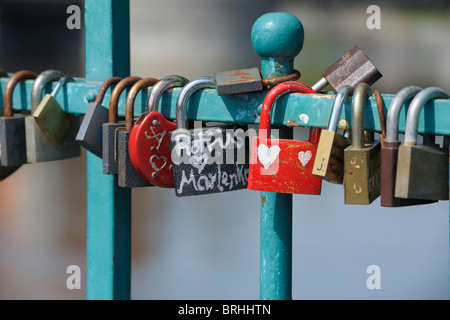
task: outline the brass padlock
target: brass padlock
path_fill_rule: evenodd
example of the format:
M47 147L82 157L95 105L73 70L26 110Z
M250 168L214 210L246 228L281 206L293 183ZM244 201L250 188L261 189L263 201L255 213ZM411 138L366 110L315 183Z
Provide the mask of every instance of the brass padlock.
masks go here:
M435 87L429 87L419 92L410 104L407 115L405 131L405 139L404 144L399 147L395 189L395 197L407 199L442 200L449 200L449 194L448 177L449 175L449 158L448 147L440 149L434 146L422 145L417 145L417 136L419 116L421 110L427 102L433 99L447 99L450 97L442 89Z
M313 169L313 174L330 182L342 184L343 183L344 157L344 149L350 145L351 140L336 132L341 108L346 98L354 91L354 87L350 86L345 86L340 89L336 95L332 109L327 129L321 131L321 133Z
M370 91L370 87L365 83L361 83L355 89L352 104L352 116L351 120L352 140L351 145L344 150L344 181L343 181L345 196L345 204L369 204L380 195L380 150L381 146L379 141L375 141L373 145L365 144L363 126L364 112L364 108L367 96Z
M25 122L26 135L27 155L27 162L32 163L65 159L79 156L81 151L78 143L76 143L75 139L79 126L79 118L72 114L69 115L70 121L70 126L66 133L58 144L51 142L37 124L33 116L26 117ZM33 113L37 108L41 100L43 88L50 82L58 80L66 76L62 72L55 70L49 70L40 74L36 79L32 89L31 106L31 112Z
M70 118L64 111L56 100L55 98L61 88L69 81L76 81L70 77L63 77L58 82L51 94L46 94L40 103L38 107L33 113L36 123L48 139L55 144L58 144L66 133L70 126Z

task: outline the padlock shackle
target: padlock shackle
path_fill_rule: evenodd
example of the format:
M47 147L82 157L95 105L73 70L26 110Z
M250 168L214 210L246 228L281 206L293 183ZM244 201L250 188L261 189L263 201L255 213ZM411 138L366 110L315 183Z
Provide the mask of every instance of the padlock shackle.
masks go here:
M182 87L190 81L182 76L174 75L169 76L165 77L158 81L153 87L148 97L147 102L147 112L152 112L157 111L158 104L159 100L164 92L169 89L176 87Z
M354 91L354 87L346 85L347 86L342 87L337 93L333 104L331 114L329 119L328 126L327 130L329 131L336 132L338 124L341 108L345 101L348 96Z
M68 82L75 82L75 79L71 77L66 76L60 79L51 93L52 98L53 97L56 97L57 94L60 89Z
M38 107L41 101L42 97L42 92L45 86L50 82L58 80L66 75L60 71L56 70L46 70L37 76L32 88L31 101L31 112L33 113Z
M4 117L7 118L13 117L13 93L14 89L19 82L30 79L35 79L38 75L32 71L24 70L16 73L9 79L5 87L4 98L3 96L4 104Z
M128 88L135 84L138 81L142 79L139 77L134 76L130 76L123 79L117 84L113 90L110 98L109 113L108 123L117 123L118 121L118 106L120 97L123 91Z
M418 94L421 90L423 89L417 86L409 86L400 90L395 96L392 100L387 113L386 126L386 137L385 141L390 142L394 142L399 141L399 118L400 112L404 104Z
M116 84L122 80L122 78L118 77L111 77L109 78L103 82L96 96L94 103L98 105L101 105L103 101L105 95L108 89L112 86Z
M196 91L203 88L216 88L216 83L214 77L199 77L186 84L182 89L177 99L176 106L176 113L177 129L186 129L188 128L186 116L186 107L187 101L191 94Z
M273 105L278 98L283 95L287 93L297 92L302 93L316 93L310 86L298 81L288 81L279 84L270 90L267 94L263 102L260 115L260 120L259 131L258 136L263 139L270 139L271 119L272 109Z
M360 149L364 148L365 144L363 123L364 121L364 109L367 97L371 92L369 85L365 83L361 83L356 86L354 91L352 105L351 127L352 133L352 142L351 146L355 148Z
M126 102L125 113L125 131L130 132L133 126L134 114L134 104L137 94L142 90L153 85L158 82L158 79L152 78L143 78L134 84L131 88L127 96Z
M415 96L410 105L407 114L405 129L405 136L404 145L414 146L417 145L417 139L418 125L420 112L427 102L434 99L448 99L449 95L442 89L437 87L429 87L422 90Z

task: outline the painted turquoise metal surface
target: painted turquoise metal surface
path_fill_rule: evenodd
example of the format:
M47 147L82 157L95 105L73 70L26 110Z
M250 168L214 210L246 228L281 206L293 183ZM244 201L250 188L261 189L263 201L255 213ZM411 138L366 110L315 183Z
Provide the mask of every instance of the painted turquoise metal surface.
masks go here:
M260 300L292 300L292 195L288 194L268 192L261 192L260 221ZM257 19L252 28L252 44L256 53L261 56L261 71L263 79L287 75L293 73L293 60L302 48L304 35L302 25L296 17L287 13L268 13ZM283 127L279 133L281 139L293 139L293 129ZM275 114L279 112L276 108Z
M193 93L188 103L187 116L189 120L234 122L254 124L259 124L259 110L267 92L243 94L219 97L214 88ZM272 120L274 125L298 125L306 127L315 127L326 128L335 96L334 91L321 94L304 94L294 93L280 97L275 104ZM56 99L65 111L76 114L84 114L87 109L89 102L94 100L95 96L101 84L108 76L104 76L98 81L85 80L77 78L77 83L68 83L64 89L57 95ZM450 135L450 127L447 120L450 116L450 99L437 99L428 103L425 108L420 112L418 133L432 133L440 135ZM14 110L30 110L30 99L33 81L27 80L24 85L18 86L14 92ZM166 118L176 119L176 112L175 107L180 88L176 88L164 93L158 108ZM364 129L380 132L381 130L378 118L375 98L371 96L366 103L364 113ZM134 113L136 117L140 116L146 107L146 100L149 90L144 90L137 95ZM343 105L339 118L346 120L349 125L351 124L351 96ZM400 114L399 132L404 132L406 116L406 111L411 101L407 101ZM9 78L0 78L0 107L3 103L3 91ZM119 100L119 115L125 116L125 94ZM381 94L387 108L388 108L395 94ZM55 84L51 83L44 92L49 93L54 88ZM104 101L109 101L110 93L106 93Z
M95 300L104 299L130 299L131 277L131 190L117 187L117 175L103 175L102 170L102 160L94 155L87 152L87 299ZM102 81L114 75L123 77L129 74L130 59L129 50L129 0L85 0L86 80ZM64 101L78 102L86 110L88 102L85 98L87 93L92 91L85 86L78 83L67 93L70 98ZM72 94L81 87L83 88L79 100Z

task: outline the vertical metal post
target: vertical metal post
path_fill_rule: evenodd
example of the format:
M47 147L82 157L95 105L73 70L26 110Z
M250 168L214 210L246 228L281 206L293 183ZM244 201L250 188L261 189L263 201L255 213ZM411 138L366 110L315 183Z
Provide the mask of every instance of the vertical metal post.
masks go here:
M102 160L87 151L87 299L130 299L131 265L131 190L117 187L117 175L103 175L102 170ZM129 0L85 0L85 39L86 81L93 80L102 81L111 76L128 76L130 71L129 10Z
M268 192L261 192L261 205L260 210L261 214L260 245L260 298L264 300L287 300L292 299L292 195ZM252 44L255 50L262 58L261 72L263 78L269 78L283 76L293 73L293 58L299 53L303 45L304 30L300 22L293 14L281 13L269 13L262 16L253 24L252 35ZM293 139L293 130L289 128L279 128L279 138L286 139Z

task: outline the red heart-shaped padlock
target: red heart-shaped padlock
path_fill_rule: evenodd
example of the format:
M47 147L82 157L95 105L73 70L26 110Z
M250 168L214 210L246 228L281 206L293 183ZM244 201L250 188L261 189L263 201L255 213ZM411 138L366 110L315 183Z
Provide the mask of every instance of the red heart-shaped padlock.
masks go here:
M137 172L145 179L149 182L160 187L174 188L174 178L172 170L172 165L169 132L173 131L177 128L176 124L168 120L160 113L156 111L158 101L164 91L170 88L183 86L188 80L179 76L169 76L162 79L154 85L148 99L148 106L151 113L143 113L134 125L131 131L129 141L129 151L130 159Z

